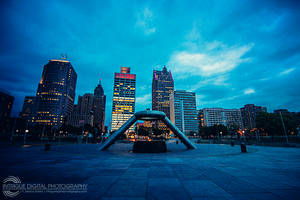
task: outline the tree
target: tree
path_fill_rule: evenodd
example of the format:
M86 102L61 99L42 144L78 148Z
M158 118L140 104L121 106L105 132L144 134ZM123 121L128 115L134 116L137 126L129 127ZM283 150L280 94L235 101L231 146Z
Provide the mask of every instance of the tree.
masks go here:
M210 127L205 126L200 128L198 133L199 133L200 136L209 137L212 135L214 136L214 137L218 135L222 132L222 135L226 135L228 134L228 130L226 126L222 125L216 125L212 126L208 126Z
M256 117L256 124L257 128L261 130L268 135L275 136L282 136L284 135L284 131L283 126L281 119L280 114L276 113L272 113L260 112ZM300 122L300 113L282 113L282 117L285 127L287 131L287 134L296 133L297 133L297 127L299 126Z

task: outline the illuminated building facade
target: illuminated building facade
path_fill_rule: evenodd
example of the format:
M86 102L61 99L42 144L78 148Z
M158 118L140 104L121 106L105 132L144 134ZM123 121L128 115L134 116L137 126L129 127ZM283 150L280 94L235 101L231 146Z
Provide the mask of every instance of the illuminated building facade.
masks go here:
M253 105L255 104L248 104L244 106L244 107L240 109L241 111L244 128L251 129L256 128L256 124L255 119L256 121L256 115L261 112L267 112L267 111L266 107L258 106Z
M196 96L194 92L188 92L184 90L179 90L175 91L170 95L171 111L171 117L175 122L175 124L183 133L188 134L192 132L196 132L198 129L197 115L196 104ZM172 110L174 109L174 112Z
M100 81L97 87L95 88L94 93L94 102L93 106L94 122L94 126L96 126L100 131L105 132L105 114L106 98L103 88Z
M197 119L198 117L198 126L199 128L204 127L204 122L203 109L199 109L201 110L198 110Z
M171 113L170 99L170 95L174 92L174 82L172 76L171 71L167 71L167 68L164 66L162 71L154 70L153 71L152 92L152 110L156 110L164 112L169 119L171 119L171 115L173 115L173 113ZM164 129L167 127L162 123L158 123L159 128Z
M35 124L48 125L59 127L63 122L65 117L72 112L74 103L76 83L77 79L77 75L75 71L70 62L64 59L59 60L50 60L44 67L41 80L38 86L36 97L37 107L36 114L32 120Z
M33 118L36 111L36 96L25 96L23 105L22 110L19 116L23 119L24 119L28 122L31 123L32 121L32 116Z
M121 67L121 73L115 73L114 82L113 100L112 111L112 117L111 130L114 131L120 128L135 112L135 101L136 79L136 75L134 74L130 74L130 68L126 67ZM135 130L133 126L128 130L132 131Z

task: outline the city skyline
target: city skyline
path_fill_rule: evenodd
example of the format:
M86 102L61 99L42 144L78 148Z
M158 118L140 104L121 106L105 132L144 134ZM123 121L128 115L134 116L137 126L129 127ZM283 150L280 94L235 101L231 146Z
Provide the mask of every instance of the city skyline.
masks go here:
M8 28L2 30L0 68L7 73L1 75L0 87L5 89L15 97L12 114L16 117L22 108L24 97L34 95L41 75L43 65L50 59L58 58L61 52L67 54L78 75L76 96L92 92L98 79L102 78L103 87L108 99L106 107L107 113L106 125L110 123L112 102L113 73L118 70L120 66L129 66L137 75L136 111L151 108L151 93L152 69L160 70L164 64L171 71L175 81L175 89L181 89L195 92L197 96L197 109L209 107L240 108L247 104L253 104L267 107L269 111L282 108L286 108L292 111L299 111L300 104L299 85L297 78L299 74L299 40L297 36L300 32L296 25L299 18L296 5L286 2L265 2L260 4L256 1L244 3L233 1L226 4L220 1L211 3L200 1L192 5L181 2L149 3L134 2L128 6L126 2L119 4L112 2L95 2L94 6L83 5L77 2L68 3L56 2L37 2L29 6L25 2L5 2L1 8L3 18L7 19L3 25ZM71 12L54 16L49 14L58 9L63 9ZM89 8L89 13L83 12L79 15L74 14L85 9ZM185 10L191 10L183 16L175 17ZM32 6L37 11L33 16L31 12ZM118 13L118 17L111 21L114 13ZM168 11L168 6L172 6L172 11ZM28 46L35 47L28 50ZM171 24L176 21L175 25Z

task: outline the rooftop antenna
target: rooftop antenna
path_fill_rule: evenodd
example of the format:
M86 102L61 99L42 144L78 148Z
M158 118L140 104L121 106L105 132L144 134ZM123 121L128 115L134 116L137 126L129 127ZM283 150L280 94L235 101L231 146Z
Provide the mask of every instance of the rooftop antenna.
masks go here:
M66 60L67 60L67 54L65 54L61 53L61 59Z

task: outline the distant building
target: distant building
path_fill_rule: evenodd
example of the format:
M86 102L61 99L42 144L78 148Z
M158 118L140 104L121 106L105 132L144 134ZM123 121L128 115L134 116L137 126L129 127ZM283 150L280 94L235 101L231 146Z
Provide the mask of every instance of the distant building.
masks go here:
M95 88L94 93L94 99L93 110L94 120L93 124L100 130L103 132L105 132L105 114L106 98L103 88L100 81L97 87Z
M93 122L94 118L93 113L94 95L89 93L88 93L81 96L79 96L78 99L78 104L74 106L73 112L69 114L67 118L67 124L72 126L77 127L83 126L86 124L93 126Z
M37 108L36 101L36 96L25 96L23 105L22 110L19 115L19 117L25 120L29 123L32 123L34 121L34 117L36 112L36 106Z
M105 132L105 128L104 124L105 118L105 107L106 97L104 93L103 89L100 82L99 85L95 88L94 93L95 94L88 93L78 97L78 104L74 106L74 110L73 111L67 118L67 124L72 126L79 127L85 125L83 124L88 124L92 126L97 127L100 131L101 132Z
M205 108L200 111L201 116L202 114L203 116L203 126L207 126L222 125L229 127L233 126L241 128L243 128L242 118L241 113L239 109L234 109L214 108Z
M1 91L0 92L0 119L2 119L9 118L11 113L12 107L14 101L14 97L8 94Z
M186 134L193 132L196 132L198 129L197 119L196 100L196 96L194 92L188 92L184 90L177 90L170 94L171 113L171 120L176 122L175 123L175 124L180 130Z
M87 124L91 125L92 127L93 125L93 119L94 119L93 115L89 114L83 114L77 113L75 110L75 112L68 116L67 119L67 124L75 127L81 127Z
M61 126L66 116L72 112L74 103L77 75L74 69L69 61L63 59L59 60L50 60L44 67L40 83L39 83L37 92L36 97L37 107L36 114L33 120L35 124L48 125L57 127Z
M225 114L225 118L226 126L229 127L237 127L243 129L243 125L241 113L240 109L224 109Z
M121 73L115 73L114 80L113 102L112 109L112 115L111 130L114 131L120 128L128 119L132 117L135 112L135 101L136 79L136 75L134 74L130 74L130 68L126 67L121 67ZM133 125L129 130L133 131L134 127Z
M152 110L156 110L164 112L169 119L172 117L170 116L175 114L171 112L170 100L170 96L174 91L174 82L172 76L171 71L167 71L167 68L164 66L162 71L154 70L153 71L152 92ZM157 125L162 129L167 129L165 125L166 124L160 123Z
M248 104L239 110L241 110L241 111L244 128L251 129L255 128L256 126L256 115L261 112L267 112L267 109L264 107L260 106L256 106L253 104Z
M83 96L79 96L78 99L78 109L80 114L92 114L93 110L94 100L94 95L90 93L86 93L88 94L84 94Z
M278 113L285 114L289 114L290 112L289 113L288 109L277 109L279 110L274 110L274 113L280 114Z
M207 126L222 125L226 126L226 122L224 110L223 108L204 108L203 110L204 126Z

